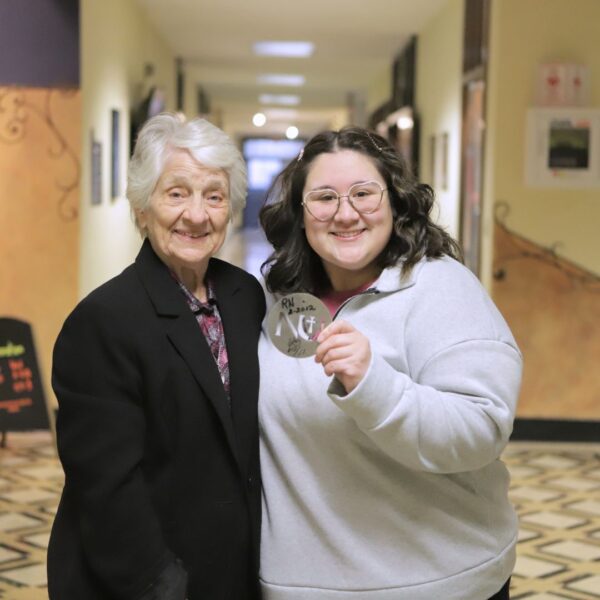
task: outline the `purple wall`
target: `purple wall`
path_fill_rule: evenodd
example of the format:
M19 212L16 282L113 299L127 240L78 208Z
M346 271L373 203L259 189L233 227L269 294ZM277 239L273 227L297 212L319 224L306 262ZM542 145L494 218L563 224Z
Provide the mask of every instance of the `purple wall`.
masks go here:
M0 85L17 85L37 87L79 86L79 0L0 0Z

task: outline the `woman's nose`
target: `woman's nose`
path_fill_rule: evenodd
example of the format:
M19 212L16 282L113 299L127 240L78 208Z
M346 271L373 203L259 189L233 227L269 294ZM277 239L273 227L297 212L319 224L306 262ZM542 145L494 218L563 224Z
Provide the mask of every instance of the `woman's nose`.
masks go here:
M335 220L353 220L358 218L359 214L354 208L351 203L348 196L340 196L339 207L335 215Z
M193 222L201 222L207 219L207 215L205 203L200 195L190 198L186 206L186 210L184 212L184 217L189 220Z

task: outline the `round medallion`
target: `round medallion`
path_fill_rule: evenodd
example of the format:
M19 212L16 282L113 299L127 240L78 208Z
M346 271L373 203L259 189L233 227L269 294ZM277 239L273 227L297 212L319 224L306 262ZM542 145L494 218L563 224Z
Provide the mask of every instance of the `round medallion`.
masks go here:
M283 297L270 309L267 319L267 329L270 340L278 350L291 357L301 358L315 355L318 344L316 340L321 331L331 323L331 316L326 306L315 296L305 293L293 293Z

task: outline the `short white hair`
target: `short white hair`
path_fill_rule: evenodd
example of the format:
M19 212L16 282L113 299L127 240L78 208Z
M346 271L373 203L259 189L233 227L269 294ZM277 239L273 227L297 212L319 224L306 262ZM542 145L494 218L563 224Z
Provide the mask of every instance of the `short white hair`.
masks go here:
M179 113L162 113L149 119L143 126L138 134L132 158L129 163L127 182L127 195L137 227L142 232L138 223L136 213L147 208L150 202L151 196L162 173L169 151L176 149L183 149L189 151L193 158L207 167L225 170L229 181L232 216L242 211L246 203L247 183L246 165L240 152L232 140L220 129L204 119L198 118L188 120Z

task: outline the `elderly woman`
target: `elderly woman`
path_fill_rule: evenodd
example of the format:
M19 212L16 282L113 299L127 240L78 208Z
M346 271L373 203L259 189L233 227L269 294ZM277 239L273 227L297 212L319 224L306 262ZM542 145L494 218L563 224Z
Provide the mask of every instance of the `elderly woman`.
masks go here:
M248 600L256 598L260 504L257 416L258 368L256 352L265 299L257 280L233 266L212 257L223 244L229 220L244 205L246 189L245 165L239 152L225 133L203 120L188 120L164 113L148 121L139 134L129 171L128 197L144 242L134 264L87 296L67 318L54 349L53 384L59 404L57 427L59 453L67 478L51 536L48 560L49 595L52 600Z
M285 357L264 335L259 345L261 372L259 411L264 502L261 550L261 577L264 600L479 600L508 598L508 583L515 559L517 517L507 498L508 472L499 458L511 432L521 375L521 356L507 325L474 275L460 263L460 252L455 242L429 218L434 199L430 188L415 181L394 149L382 138L363 129L351 128L316 135L278 178L271 204L264 208L260 219L274 250L265 272L267 287L275 298L294 292L309 292L321 299L333 316L333 323L319 334L315 359Z

